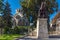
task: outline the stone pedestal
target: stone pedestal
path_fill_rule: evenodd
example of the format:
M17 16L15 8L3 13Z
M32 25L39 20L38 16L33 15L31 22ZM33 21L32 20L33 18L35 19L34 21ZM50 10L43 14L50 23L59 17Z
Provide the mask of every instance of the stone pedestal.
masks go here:
M38 18L37 23L37 36L38 40L40 37L41 39L48 38L48 32L47 23L47 19L45 18Z

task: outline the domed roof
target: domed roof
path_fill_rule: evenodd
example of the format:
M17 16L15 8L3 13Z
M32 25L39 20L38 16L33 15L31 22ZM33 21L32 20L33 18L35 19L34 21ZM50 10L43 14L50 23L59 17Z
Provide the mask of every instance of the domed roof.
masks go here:
M54 18L53 17L52 24L55 24L58 18L60 18L60 12L58 13L57 14Z

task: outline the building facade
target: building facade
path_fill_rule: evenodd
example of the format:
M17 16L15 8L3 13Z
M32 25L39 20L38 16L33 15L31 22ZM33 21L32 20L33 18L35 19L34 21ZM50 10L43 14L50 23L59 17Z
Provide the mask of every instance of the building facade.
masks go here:
M60 19L59 17L56 21L56 31L60 31Z
M60 12L58 13L57 14L52 21L52 25L55 25L54 27L56 31L60 32ZM54 26L52 26L52 27L53 27Z
M12 19L13 25L14 26L28 26L29 24L28 17L27 19L26 15L23 15L23 10L18 9L17 8L16 13L13 17Z

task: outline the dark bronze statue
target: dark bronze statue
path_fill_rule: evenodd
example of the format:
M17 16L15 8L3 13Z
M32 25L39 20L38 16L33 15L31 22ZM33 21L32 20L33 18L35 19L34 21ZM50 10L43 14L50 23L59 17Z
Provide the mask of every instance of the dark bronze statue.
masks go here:
M46 3L44 1L43 3L42 1L41 6L38 13L39 18L47 18L48 16L46 7Z

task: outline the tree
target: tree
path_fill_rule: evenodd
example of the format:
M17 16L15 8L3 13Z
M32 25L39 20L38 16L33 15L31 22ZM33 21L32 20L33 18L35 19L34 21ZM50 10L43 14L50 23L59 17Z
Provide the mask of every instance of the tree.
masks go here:
M2 17L3 17L4 23L5 26L11 28L12 26L12 21L11 23L12 19L11 21L12 17L10 6L8 2L6 2L5 6Z
M24 11L25 14L26 12L28 19L31 13L33 17L34 15L34 20L35 22L38 16L38 11L40 7L42 2L45 1L46 2L46 6L48 15L48 23L49 21L49 15L53 13L53 12L58 10L58 5L56 1L57 0L30 0L26 1L28 0L22 0L24 1L20 1L20 3Z
M4 7L4 2L3 4L4 0L0 0L0 14L2 14ZM3 19L2 21L2 15L0 15L0 27L1 29L3 22L2 24Z
M2 18L2 16L0 16L0 33L2 36L3 32L4 22Z
M0 0L0 14L2 14L4 7L4 2L3 4L4 0Z
M2 18L2 14L4 9L4 2L3 4L4 0L0 0L0 32L2 35L4 24L3 26L4 22Z

